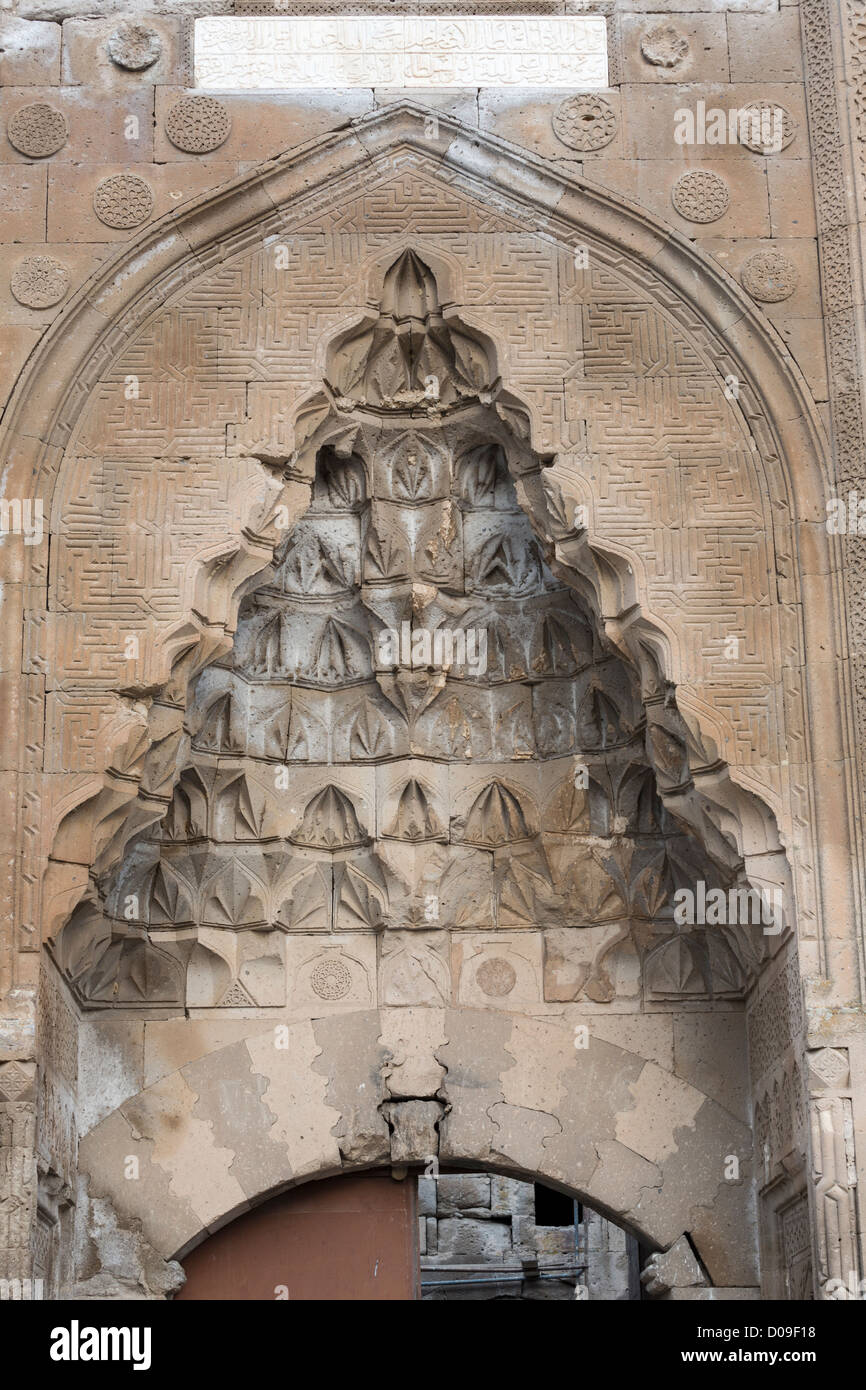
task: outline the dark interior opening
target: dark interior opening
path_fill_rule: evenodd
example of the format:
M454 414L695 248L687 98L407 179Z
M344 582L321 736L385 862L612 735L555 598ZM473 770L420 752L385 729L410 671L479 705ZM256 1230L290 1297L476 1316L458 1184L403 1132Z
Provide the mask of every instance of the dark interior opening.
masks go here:
M569 1196L537 1182L534 1185L535 1225L562 1227L572 1226L579 1217L574 1200Z

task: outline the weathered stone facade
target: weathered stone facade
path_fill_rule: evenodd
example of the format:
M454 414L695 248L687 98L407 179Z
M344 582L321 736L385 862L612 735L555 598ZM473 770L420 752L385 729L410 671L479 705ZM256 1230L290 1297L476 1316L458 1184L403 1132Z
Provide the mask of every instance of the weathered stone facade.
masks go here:
M0 18L3 416L4 927L0 955L0 1276L42 1278L52 1296L164 1298L183 1280L177 1261L212 1230L287 1185L365 1167L437 1162L564 1189L654 1251L642 1274L648 1295L667 1298L834 1297L864 1272L856 1193L866 1153L861 759L864 560L856 494L863 484L863 15L825 0L529 5L524 11L607 15L609 86L602 92L519 88L200 91L193 86L193 14L245 13L240 3L115 5L20 0ZM678 139L684 111L706 127L712 110L752 113L724 142ZM725 916L675 917L681 894L723 899ZM735 919L751 889L772 917ZM778 140L768 139L760 114L782 111Z

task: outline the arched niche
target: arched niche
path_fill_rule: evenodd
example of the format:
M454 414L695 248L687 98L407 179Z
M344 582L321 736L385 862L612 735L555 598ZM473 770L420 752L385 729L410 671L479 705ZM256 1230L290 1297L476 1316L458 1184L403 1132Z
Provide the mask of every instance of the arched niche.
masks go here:
M435 142L424 136L423 110L401 104L270 164L150 229L84 288L40 347L8 410L8 490L51 492L57 572L46 577L43 556L29 556L28 598L46 583L52 600L30 614L43 625L55 689L48 697L58 773L41 790L42 856L71 807L88 803L58 859L72 865L113 853L124 804L135 787L139 739L148 746L148 700L183 666L184 679L229 639L240 587L265 562L275 538L276 484L257 460L292 451L285 432L299 401L315 387L326 340L365 311L385 258L382 240L443 242L442 267L473 252L464 275L463 319L501 344L503 377L528 410L532 447L556 461L550 475L566 507L587 506L589 546L602 573L605 628L614 639L640 619L647 624L684 716L739 784L769 806L794 859L801 941L811 941L809 968L828 964L819 918L829 872L837 904L850 876L845 810L822 816L835 829L818 848L815 825L837 784L811 775L845 753L825 663L803 664L810 637L836 629L821 480L822 440L802 380L769 328L722 271L682 239L609 193L570 183L500 142L444 119ZM240 408L242 366L213 392L205 380L218 361L208 348L240 318L250 276L266 277L254 294L274 295L273 247L295 237L331 246L331 290L295 286L289 318L305 328L297 362L277 334L271 347L278 361L250 410ZM105 553L103 504L118 507L129 551L116 576ZM62 917L80 890L80 874L64 869L47 888ZM678 485L687 469L699 480L719 453L717 426L728 452L726 464L684 501ZM748 555L721 535L735 497L739 530L752 526ZM161 545L133 520L134 509L162 506ZM673 536L680 537L676 593L667 574ZM573 331L581 317L594 331L575 357ZM575 280L584 273L599 280L588 307ZM575 271L574 246L590 248L592 271ZM726 639L741 641L746 660L725 661ZM671 427L671 392L679 392L679 428ZM20 914L30 931L39 912L31 901ZM126 637L138 637L140 658L130 665ZM126 398L129 377L139 379L139 398ZM155 567L172 573L147 588ZM114 618L99 614L110 590ZM553 372L539 371L540 343ZM816 701L828 718L809 723ZM700 512L711 499L711 530ZM587 401L598 406L587 430ZM617 427L625 401L631 420Z

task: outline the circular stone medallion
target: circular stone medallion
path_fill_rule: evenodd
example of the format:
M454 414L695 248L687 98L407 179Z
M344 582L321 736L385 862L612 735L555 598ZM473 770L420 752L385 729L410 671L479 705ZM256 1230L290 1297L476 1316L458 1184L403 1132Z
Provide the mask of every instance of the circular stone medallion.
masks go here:
M115 174L101 181L93 193L93 207L98 218L107 226L118 229L127 229L138 225L147 219L153 211L154 201L152 190L145 180L133 174Z
M148 68L159 58L161 51L161 41L156 31L142 24L127 22L119 26L108 38L106 46L110 58L118 66L129 71L139 71Z
M613 139L617 126L616 115L611 105L602 97L592 94L586 94L568 98L560 104L553 118L553 126L556 136L569 147L582 151L589 151L604 147Z
M788 111L777 103L759 99L740 109L737 127L739 143L759 154L767 155L779 152L790 144L796 133L796 124Z
M675 182L671 195L673 206L680 215L690 221L704 223L716 220L726 212L730 197L728 187L720 176L709 170L697 169L685 172Z
M517 978L515 970L509 961L502 957L491 957L484 961L479 967L476 973L476 981L483 993L491 997L505 997L513 990Z
M340 1000L351 990L352 980L351 973L340 959L324 959L316 963L311 973L311 984L316 995L325 1000Z
M30 256L18 263L13 272L10 284L12 294L22 304L31 308L44 308L52 306L64 298L68 290L69 274L67 267L61 262L49 256Z
M14 113L7 126L7 136L10 142L19 153L36 158L48 157L63 147L68 138L68 126L63 113L47 103L38 102L21 107Z
M690 50L688 40L671 24L659 24L647 32L641 39L640 46L644 59L652 65L668 68L673 68L688 56Z
M745 260L740 271L741 284L754 299L769 303L784 301L794 293L798 282L798 273L793 263L778 250L767 250L754 253Z
M215 98L205 96L183 97L171 107L166 117L165 128L167 136L176 147L188 153L206 153L218 148L228 138L231 128L231 119L227 108Z

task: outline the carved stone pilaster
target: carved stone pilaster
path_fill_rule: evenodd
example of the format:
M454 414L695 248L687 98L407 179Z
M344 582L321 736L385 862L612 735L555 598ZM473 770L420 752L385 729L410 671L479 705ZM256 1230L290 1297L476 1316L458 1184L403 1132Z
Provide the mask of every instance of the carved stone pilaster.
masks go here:
M812 1100L811 1117L812 1143L812 1176L815 1206L816 1287L820 1298L838 1297L839 1287L853 1288L860 1278L855 1238L856 1208L855 1203L856 1171L854 1163L853 1114L851 1099L835 1096L822 1096Z

